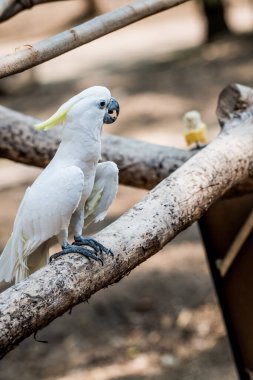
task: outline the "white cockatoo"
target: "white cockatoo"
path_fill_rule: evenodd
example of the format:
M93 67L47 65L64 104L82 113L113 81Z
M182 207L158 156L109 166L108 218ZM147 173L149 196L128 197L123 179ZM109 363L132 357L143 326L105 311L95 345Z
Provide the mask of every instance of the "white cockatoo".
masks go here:
M49 255L49 248L54 241L56 237L62 248L62 254L75 252L96 260L103 261L96 253L101 252L110 253L111 251L104 247L93 239L83 237L82 233L85 219L97 221L103 218L117 191L117 184L118 170L115 164L110 162L98 164L101 154L101 134L103 123L111 124L116 120L119 113L119 104L111 95L107 87L95 86L85 90L64 103L52 117L36 126L36 130L47 130L59 124L63 124L62 139L55 156L31 186L27 189L16 216L12 234L0 258L0 281L10 282L14 278L17 283L47 263ZM75 241L72 246L67 240L71 229ZM87 246L93 248L88 250Z

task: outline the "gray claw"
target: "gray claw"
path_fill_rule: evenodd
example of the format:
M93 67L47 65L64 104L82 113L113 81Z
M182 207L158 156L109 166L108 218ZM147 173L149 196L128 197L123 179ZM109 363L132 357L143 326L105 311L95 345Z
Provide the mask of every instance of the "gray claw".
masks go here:
M72 244L80 246L85 245L89 246L94 249L94 250L96 254L98 253L103 254L101 253L110 254L113 256L114 256L112 251L101 244L94 239L89 237L86 238L81 236L74 236L75 242L73 243Z
M52 255L49 259L49 261L50 263L59 257L71 253L75 253L80 254L84 256L89 259L92 259L96 261L100 261L103 266L103 260L88 249L75 245L70 245L66 247L63 247L63 250L59 252Z

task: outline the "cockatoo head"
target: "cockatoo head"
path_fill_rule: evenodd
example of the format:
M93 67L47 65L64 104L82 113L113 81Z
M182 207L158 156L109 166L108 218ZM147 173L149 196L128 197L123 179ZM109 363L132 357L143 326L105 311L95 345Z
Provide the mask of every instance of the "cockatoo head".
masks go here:
M186 113L185 114L183 118L183 122L185 123L185 126L187 130L193 130L198 129L201 125L202 123L200 113L197 111L193 110Z
M82 124L82 121L92 121L96 120L98 124L102 126L103 123L110 124L114 122L117 118L119 113L119 104L115 99L111 97L110 91L106 87L98 86L94 86L83 91L70 99L59 108L54 115L53 115L47 120L35 126L36 130L48 130L60 124L68 124L74 127Z

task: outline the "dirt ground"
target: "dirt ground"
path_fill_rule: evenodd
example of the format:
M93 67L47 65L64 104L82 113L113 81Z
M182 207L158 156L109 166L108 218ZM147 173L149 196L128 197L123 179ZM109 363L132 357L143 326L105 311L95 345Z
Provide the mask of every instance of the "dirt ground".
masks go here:
M162 251L140 266L119 283L93 296L89 303L74 308L71 315L66 314L38 333L38 339L47 340L49 344L37 343L31 336L0 362L0 380L12 380L22 376L23 380L41 379L46 380L209 380L235 380L236 375L223 324L210 278L197 226L193 226L181 234ZM0 81L0 104L40 118L46 118L66 99L90 85L101 84L108 86L121 105L121 113L118 122L105 131L161 144L185 147L182 132L182 115L191 108L200 110L209 127L209 138L213 139L218 132L215 110L218 93L229 81L253 86L253 54L252 35L235 35L227 37L214 44L200 45L203 40L204 22L195 4L186 4L176 9L148 19L99 40L13 78ZM74 22L80 15L83 5L81 1L65 2L64 11L58 3L39 7L0 26L0 46L3 54L27 43L69 26L69 17ZM37 170L3 160L0 165L0 249L4 246L9 235L17 208L26 187L37 174ZM99 228L115 219L143 196L145 191L122 187L106 221ZM106 10L114 5L103 2L103 6ZM238 13L230 11L233 16L238 21Z

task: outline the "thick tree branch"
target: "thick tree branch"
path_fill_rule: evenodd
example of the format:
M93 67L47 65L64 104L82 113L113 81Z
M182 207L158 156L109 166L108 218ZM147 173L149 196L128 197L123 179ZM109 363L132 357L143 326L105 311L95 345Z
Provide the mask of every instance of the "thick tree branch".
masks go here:
M120 170L120 183L126 185L150 190L184 163L197 152L179 149L151 144L136 140L110 135L104 135L102 143L102 159L114 161L118 166ZM50 132L35 132L34 125L39 121L33 118L0 106L0 157L10 159L18 162L41 167L45 167L52 158L59 144L59 140L54 131ZM245 182L234 187L226 196L233 196L245 194L253 191L253 178L248 178Z
M182 230L200 218L207 209L230 188L249 177L253 163L253 129L252 116L245 121L232 121L231 125L227 125L217 139L190 159L181 167L152 190L144 199L111 225L96 235L97 239L106 246L111 248L115 254L114 258L106 257L104 266L93 262L89 263L83 258L72 254L59 259L35 273L24 281L3 292L0 296L0 344L2 357L22 340L37 330L43 327L75 305L86 300L94 293L106 286L118 281L127 274L135 267L159 250Z
M64 1L62 0L0 0L0 22L6 21L20 12L31 8L36 5L44 3L59 1Z
M168 147L150 144L139 141L111 135L104 135L102 143L102 156L103 160L110 160L116 162L120 170L120 183L143 188L151 189L190 158L195 152ZM47 132L38 132L34 130L34 125L39 121L33 118L0 106L0 157L10 159L18 162L41 167L45 167L52 158L59 144L59 139L55 133L60 128Z
M15 74L42 63L103 36L149 16L171 8L189 0L138 0L130 4L124 6L88 21L80 25L32 45L27 45L24 49L12 54L7 55L1 58L0 67L0 78Z

